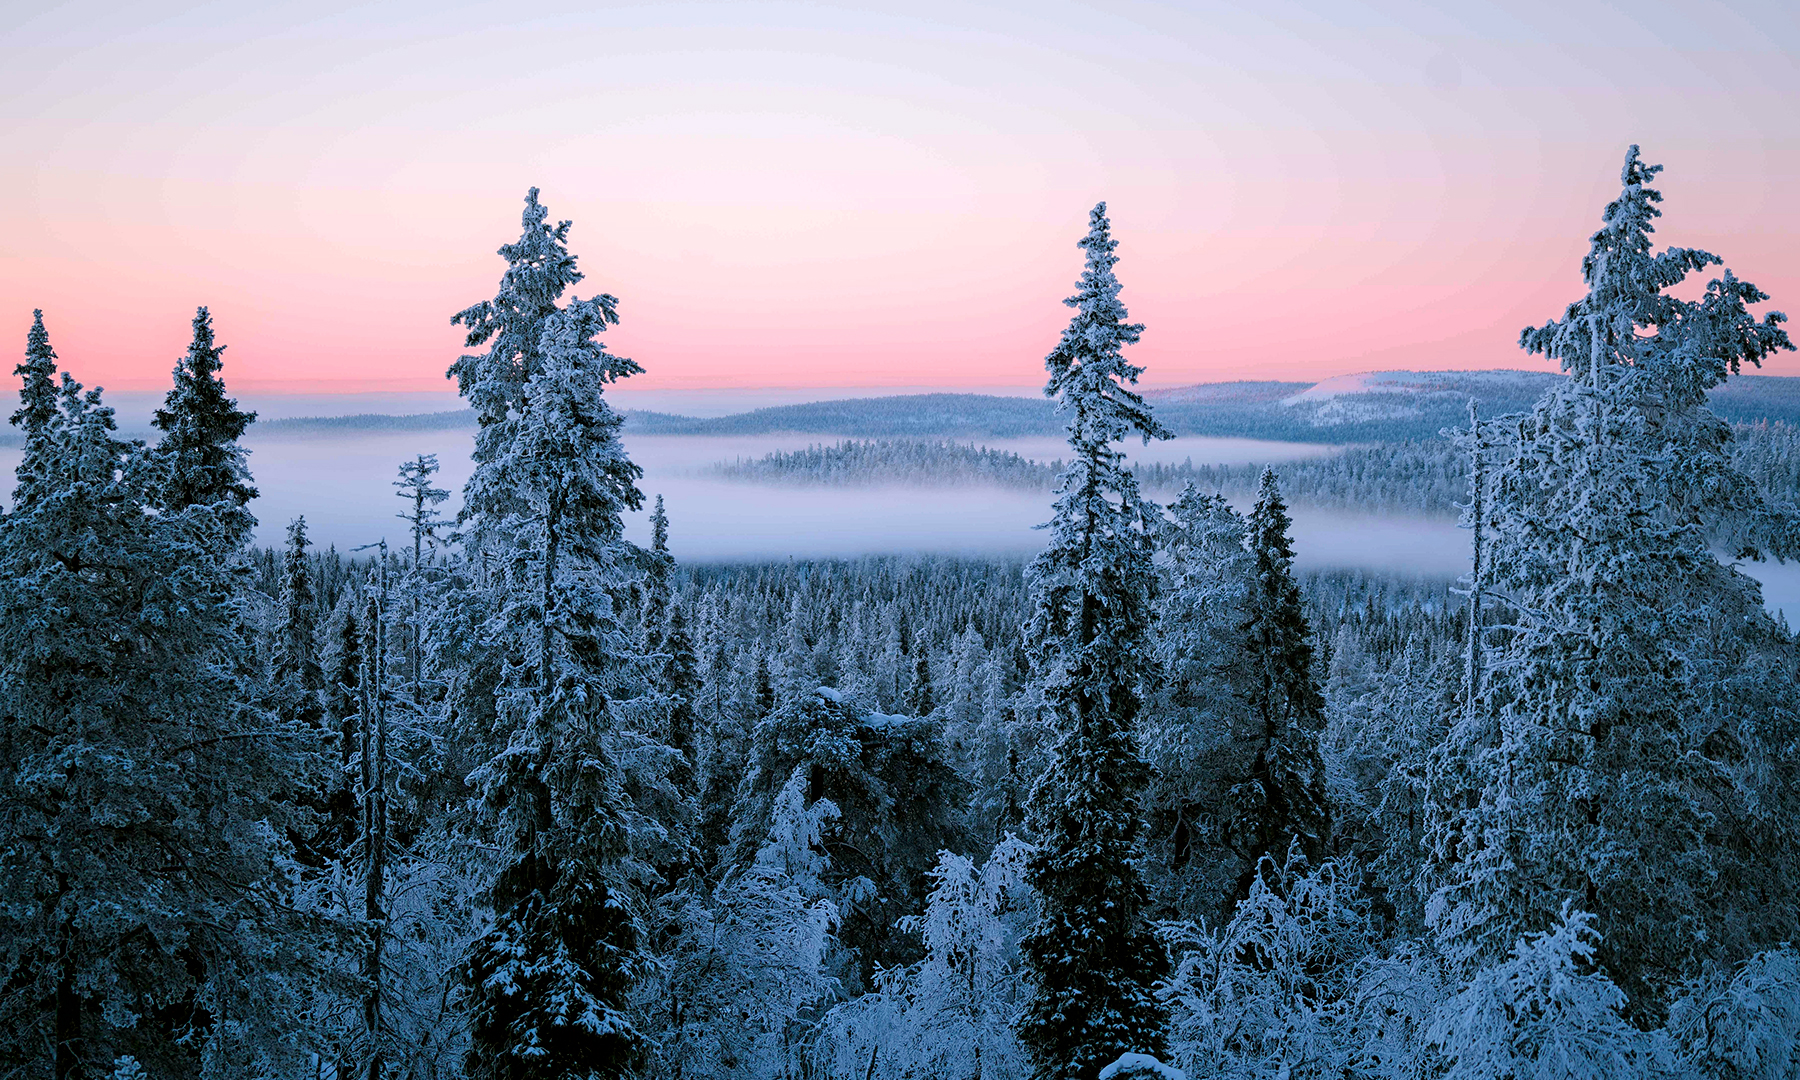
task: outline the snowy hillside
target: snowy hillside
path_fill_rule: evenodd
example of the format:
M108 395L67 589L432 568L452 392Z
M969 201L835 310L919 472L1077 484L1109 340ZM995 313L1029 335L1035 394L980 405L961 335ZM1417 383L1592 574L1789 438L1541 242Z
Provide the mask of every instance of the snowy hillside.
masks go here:
M1465 425L1468 400L1475 399L1486 416L1526 410L1561 376L1545 371L1502 370L1477 372L1375 372L1338 376L1316 383L1263 381L1222 382L1144 391L1160 419L1175 434L1290 441L1344 443L1411 441L1436 437L1443 428ZM695 417L654 411L626 410L626 432L665 435L742 435L784 432L876 438L1010 438L1061 435L1065 424L1048 400L978 394L933 393L845 399L779 406L719 417ZM257 434L323 435L364 431L400 432L474 430L475 413L467 409L407 415L366 414L278 419L257 423ZM1711 393L1715 409L1731 421L1781 420L1800 423L1800 377L1745 375L1729 380Z

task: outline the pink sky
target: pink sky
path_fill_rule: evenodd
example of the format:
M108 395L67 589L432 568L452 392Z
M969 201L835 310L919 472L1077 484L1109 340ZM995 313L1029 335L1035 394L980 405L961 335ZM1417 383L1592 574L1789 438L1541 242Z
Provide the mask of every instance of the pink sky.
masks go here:
M21 346L32 307L42 307L64 364L85 381L123 390L162 386L199 302L214 310L232 384L247 389L433 389L459 348L449 314L493 293L528 185L564 218L592 290L619 295L624 323L607 343L647 367L643 387L1030 385L1064 321L1087 209L1102 197L1112 206L1127 304L1149 328L1136 355L1153 386L1239 378L1310 379L1375 368L1537 367L1514 347L1519 327L1553 317L1579 293L1578 262L1632 140L1667 167L1661 241L1706 247L1800 315L1800 227L1787 201L1800 160L1800 30L1793 4L1562 3L955 4L923 1L899 5L765 4L70 4L0 16L0 330ZM1800 375L1792 353L1767 370Z

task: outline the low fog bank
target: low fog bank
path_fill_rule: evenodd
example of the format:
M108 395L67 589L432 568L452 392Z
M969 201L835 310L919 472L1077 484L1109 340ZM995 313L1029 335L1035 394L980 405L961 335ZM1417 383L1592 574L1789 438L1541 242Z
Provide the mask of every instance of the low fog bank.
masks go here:
M671 518L671 550L681 560L714 562L915 553L1027 555L1041 549L1046 539L1036 526L1050 517L1050 495L981 488L787 488L737 484L707 477L701 471L722 460L801 448L820 441L816 434L747 437L636 436L628 440L629 451L646 472L641 486L649 500L662 493ZM458 432L256 437L253 430L245 440L259 497L250 507L258 518L257 543L279 545L289 521L304 513L314 543L349 550L384 539L398 544L406 528L396 516L403 507L391 486L398 464L421 452L439 455L439 485L453 492L444 512L453 517L470 470L471 435ZM1447 523L1314 512L1296 508L1296 548L1303 567L1349 566L1427 575L1455 575L1466 563L1467 537ZM1218 464L1285 460L1332 451L1317 445L1195 438L1128 448L1137 460ZM988 440L987 445L1047 461L1067 451L1061 439ZM648 512L627 515L627 536L649 543ZM0 466L10 474L18 459L17 450L0 450Z
M820 441L816 434L746 437L635 436L628 439L629 450L646 471L642 486L647 496L664 495L671 519L671 548L677 557L694 563L913 553L1025 556L1041 549L1046 539L1035 526L1050 517L1050 495L984 488L791 488L732 483L703 475L717 461L801 448ZM462 432L434 432L328 438L278 436L246 439L259 497L250 507L260 520L256 542L277 546L290 519L304 513L314 542L346 550L386 538L398 544L406 528L395 516L403 508L391 485L398 464L423 451L439 455L439 484L453 493L444 510L453 516L470 469L471 435ZM1430 577L1455 577L1468 566L1468 534L1447 521L1353 514L1295 506L1294 542L1299 563L1305 569L1352 568ZM1336 448L1238 439L1190 438L1128 448L1137 460L1223 464L1287 460L1328 452ZM1764 583L1767 606L1800 618L1800 565L1745 563L1741 568ZM1067 445L1056 439L989 440L984 444L1044 461L1065 454ZM628 515L627 536L648 543L647 513ZM10 477L19 459L17 449L0 449L0 476Z
M1037 549L1043 541L1030 527L1048 516L1047 496L980 489L790 489L731 483L705 475L718 462L804 448L822 441L816 433L746 436L626 436L627 449L646 473L640 485L648 498L664 494L673 522L672 547L680 558L716 560L779 558L913 551L1018 553ZM438 484L453 493L444 510L453 515L469 471L473 434L459 431L382 433L257 435L254 426L245 440L260 497L251 507L260 520L258 543L279 544L288 521L304 513L315 542L347 548L399 536L399 503L391 486L397 466L420 452L437 454L442 468ZM1234 463L1289 460L1332 452L1335 447L1237 439L1189 438L1126 447L1135 460L1158 462ZM1045 461L1067 454L1067 443L1055 438L985 440L982 444ZM648 540L644 513L628 519L629 536Z

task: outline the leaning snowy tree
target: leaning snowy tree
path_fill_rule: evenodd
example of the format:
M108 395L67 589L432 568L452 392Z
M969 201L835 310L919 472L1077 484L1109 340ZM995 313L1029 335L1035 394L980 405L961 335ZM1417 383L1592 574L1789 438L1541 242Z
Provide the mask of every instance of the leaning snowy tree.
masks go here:
M1718 525L1730 520L1751 545L1783 557L1795 552L1796 523L1766 507L1752 482L1730 465L1731 429L1708 408L1707 391L1747 365L1791 346L1779 312L1758 320L1748 309L1768 297L1727 270L1692 301L1668 291L1720 259L1692 248L1651 249L1659 195L1635 145L1625 159L1622 194L1609 204L1582 267L1588 293L1555 322L1522 332L1521 346L1560 361L1569 377L1526 414L1482 422L1481 439L1491 450L1485 592L1498 601L1472 717L1458 726L1460 764L1434 780L1436 891L1427 914L1441 940L1473 969L1505 959L1524 936L1552 931L1567 903L1592 914L1601 939L1593 956L1630 998L1629 1013L1640 1025L1657 1022L1673 984L1796 934L1796 785L1786 757L1800 732L1794 642L1763 609L1758 583L1713 554Z
M505 745L474 773L484 825L501 850L502 865L490 892L495 925L473 945L465 975L475 1013L469 1071L481 1079L626 1076L642 1059L646 1044L627 1014L627 995L646 964L624 890L628 872L628 801L611 748L616 700L642 680L634 633L618 613L632 586L633 550L622 539L622 512L640 508L639 470L618 440L621 419L602 398L604 384L642 370L633 362L608 354L597 337L617 319L613 297L599 296L550 313L529 352L536 369L518 385L517 412L483 434L507 433L504 442L489 440L467 494L491 536L504 536L506 596L489 630L507 657L497 710ZM485 395L511 376L476 376ZM533 194L526 217L543 216Z
M1029 867L1029 881L1042 899L1041 917L1022 945L1033 987L1018 1029L1040 1076L1088 1080L1124 1052L1164 1054L1166 1013L1151 988L1168 964L1143 915L1146 889L1139 875L1141 816L1139 797L1148 775L1136 743L1142 674L1152 665L1148 642L1155 580L1151 557L1159 510L1143 499L1116 443L1132 434L1148 439L1170 437L1132 385L1143 369L1126 361L1121 350L1139 340L1143 326L1130 323L1113 270L1117 257L1104 202L1091 211L1089 233L1079 243L1087 258L1075 295L1064 301L1077 312L1045 363L1051 375L1045 391L1067 415L1072 459L1059 482L1049 545L1027 568L1035 609L1024 635L1035 679L1056 737L1052 763L1031 794L1031 817L1039 848Z

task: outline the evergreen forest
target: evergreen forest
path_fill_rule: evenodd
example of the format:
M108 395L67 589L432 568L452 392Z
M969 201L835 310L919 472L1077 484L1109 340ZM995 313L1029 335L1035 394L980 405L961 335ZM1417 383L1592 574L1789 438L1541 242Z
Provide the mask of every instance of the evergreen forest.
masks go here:
M210 311L200 307L150 438L126 437L101 392L78 383L36 312L18 365L20 465L0 525L0 1080L615 1080L1350 1080L1793 1080L1800 1072L1800 643L1743 565L1800 556L1800 442L1793 427L1715 413L1715 391L1793 344L1769 297L1703 250L1656 245L1659 170L1632 147L1580 268L1586 291L1518 340L1555 372L1534 402L1471 403L1444 436L1364 445L1275 467L1132 464L1126 448L1171 437L1130 353L1144 332L1121 302L1118 243L1104 202L1089 214L1070 313L1043 368L1065 450L1047 463L966 442L884 435L718 465L744 483L986 485L1046 492L1041 551L1029 559L923 556L686 565L670 555L683 524L645 484L609 389L644 370L604 344L624 304L584 285L570 234L531 190L494 294L452 315L467 344L448 371L473 415L472 472L453 514L433 454L395 462L392 505L405 539L352 551L318 547L298 517L274 548L253 544L255 483ZM1295 503L1459 519L1473 557L1458 581L1298 567L1290 511ZM627 517L653 522L648 545L625 539Z

